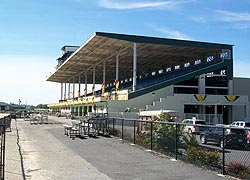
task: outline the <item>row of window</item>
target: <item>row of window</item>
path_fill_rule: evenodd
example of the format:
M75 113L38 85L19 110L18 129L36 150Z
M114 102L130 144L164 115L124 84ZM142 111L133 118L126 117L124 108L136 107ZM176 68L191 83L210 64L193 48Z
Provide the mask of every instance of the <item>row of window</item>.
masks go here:
M215 59L213 55L209 56L207 56L206 61L208 63L214 61ZM121 85L123 83L132 82L132 77L124 80L120 80ZM202 60L200 59L198 59L194 61L194 64L195 66L201 64L202 62ZM185 63L184 64L184 68L187 68L191 66L191 63L189 62ZM166 73L168 73L172 71L172 67L167 67L165 70ZM174 68L175 71L181 69L181 65L175 65ZM164 73L164 69L160 69L159 71L158 69L158 73L159 75ZM107 87L114 86L115 84L115 82L107 84ZM157 71L153 71L152 73L151 71L151 76L153 76L157 75ZM142 79L142 75L139 75L139 79ZM147 74L143 75L146 77L149 75Z

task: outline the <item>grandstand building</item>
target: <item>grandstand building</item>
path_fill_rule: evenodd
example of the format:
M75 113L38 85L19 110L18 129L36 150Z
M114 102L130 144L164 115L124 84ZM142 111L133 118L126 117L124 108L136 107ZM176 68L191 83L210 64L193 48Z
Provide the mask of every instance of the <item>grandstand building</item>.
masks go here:
M178 112L180 120L184 118L196 116L201 119L205 119L209 124L225 123L226 124L236 120L242 120L249 116L249 103L248 98L250 94L239 86L242 84L250 84L248 79L233 79L233 46L228 44L222 44L161 38L109 33L97 32L81 46L64 46L63 51L67 54L67 48L71 50L70 55L64 55L58 59L58 64L56 69L46 81L49 81L61 83L61 99L56 103L50 104L49 108L56 112L68 110L73 114L78 116L82 116L97 112L103 112L108 114L108 116L123 117L138 117L138 112L146 110L172 110ZM233 85L236 80L237 87ZM91 92L87 91L91 88Z

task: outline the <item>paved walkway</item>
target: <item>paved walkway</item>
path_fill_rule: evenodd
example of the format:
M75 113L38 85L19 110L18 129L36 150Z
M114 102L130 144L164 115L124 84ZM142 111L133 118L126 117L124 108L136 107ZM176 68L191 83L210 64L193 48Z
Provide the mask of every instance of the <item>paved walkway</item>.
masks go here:
M70 121L64 118L50 117L49 124L37 125L30 125L29 122L18 118L17 123L12 123L13 131L7 134L6 155L6 179L14 179L55 180L66 180L70 179L77 180L110 180L108 179L120 180L180 180L184 179L189 180L222 180L227 178L220 177L213 172L184 163L180 161L172 161L167 158L162 158L135 146L132 146L116 138L108 138L104 137L83 139L77 138L73 140L64 135L64 130L62 125ZM17 143L17 133L20 137L20 141L24 165L24 179L23 177ZM15 124L17 125L18 134L15 130Z

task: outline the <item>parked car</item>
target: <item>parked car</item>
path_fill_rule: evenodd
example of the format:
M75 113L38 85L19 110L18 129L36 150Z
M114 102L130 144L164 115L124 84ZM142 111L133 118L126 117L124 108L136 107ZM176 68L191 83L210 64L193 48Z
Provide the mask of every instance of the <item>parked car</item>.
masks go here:
M224 143L225 147L232 147L245 148L247 143L246 132L244 129L234 128L228 128L224 129ZM209 142L213 142L219 145L221 146L219 147L223 147L223 127L217 126L219 127L210 127L205 131L200 133L200 142L203 144L205 144Z
M191 119L185 119L181 122L188 125L185 125L184 130L184 132L186 132L190 134L193 133L200 133L200 132L205 130L207 128L203 127L202 128L202 125L206 125L206 122L203 120L193 118ZM200 124L201 126L199 126Z
M246 129L247 139L247 143L249 147L250 145L250 128L249 130L250 126L250 123L249 122L241 121L236 121L234 122L229 125L230 127L234 126L242 128L249 128L247 129Z
M230 128L232 126L242 127L240 128L250 127L250 123L246 123L245 121L234 121L233 123L229 124Z

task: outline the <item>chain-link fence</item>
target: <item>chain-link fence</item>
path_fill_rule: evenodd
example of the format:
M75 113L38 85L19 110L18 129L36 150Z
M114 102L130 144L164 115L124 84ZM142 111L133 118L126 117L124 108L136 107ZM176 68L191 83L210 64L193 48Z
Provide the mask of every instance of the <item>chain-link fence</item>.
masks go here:
M249 140L247 135L248 129L239 128L220 125L216 126L206 125L196 125L192 127L196 129L195 133L189 133L185 130L188 125L181 123L132 119L110 118L107 120L108 132L130 142L140 145L144 147L167 155L178 159L217 171L223 174L228 174L245 179L250 179L250 153Z
M0 157L0 179L3 180L4 180L5 174L5 141L6 127L6 123L8 128L10 127L10 123L11 119L9 117L5 117L5 118L0 119L0 146L1 150Z

